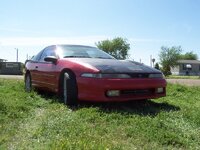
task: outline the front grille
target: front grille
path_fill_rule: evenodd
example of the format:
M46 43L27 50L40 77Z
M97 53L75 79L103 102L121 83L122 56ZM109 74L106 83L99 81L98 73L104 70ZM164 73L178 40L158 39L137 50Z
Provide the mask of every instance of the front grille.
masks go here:
M127 75L131 76L131 78L148 78L149 76L149 74L147 73L132 73Z
M141 89L137 90L123 90L121 91L121 95L150 95L154 92L153 91L152 89L144 89L140 90Z

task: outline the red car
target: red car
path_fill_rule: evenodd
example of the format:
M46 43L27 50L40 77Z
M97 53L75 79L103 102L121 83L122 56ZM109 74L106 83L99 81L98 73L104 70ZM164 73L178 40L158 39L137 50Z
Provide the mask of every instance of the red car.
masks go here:
M45 48L25 64L26 71L25 76L25 88L27 92L30 92L33 87L48 91L54 92L60 95L64 103L70 105L76 104L78 100L91 101L124 101L144 99L152 99L162 97L166 95L166 81L161 72L157 70L137 62L126 60L118 60L101 50L94 47L77 45L53 45Z

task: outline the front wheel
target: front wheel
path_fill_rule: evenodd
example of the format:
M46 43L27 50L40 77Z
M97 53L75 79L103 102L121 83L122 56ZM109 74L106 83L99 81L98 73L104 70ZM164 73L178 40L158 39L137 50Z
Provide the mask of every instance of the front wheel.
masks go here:
M32 88L32 85L31 76L29 72L27 75L26 73L25 80L25 91L27 92L31 92Z
M78 101L77 98L78 100L77 94L78 96L77 86L76 79L75 75L71 72L66 72L63 74L62 81L62 100L64 103L65 104L70 106L74 106L77 105Z

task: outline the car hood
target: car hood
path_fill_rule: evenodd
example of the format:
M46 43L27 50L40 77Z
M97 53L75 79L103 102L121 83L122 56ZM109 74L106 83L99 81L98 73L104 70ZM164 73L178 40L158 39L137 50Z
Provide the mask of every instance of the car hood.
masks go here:
M94 67L101 71L103 73L162 73L156 69L150 67L134 61L125 60L109 59L105 59L87 58L70 58L70 60L81 65L85 65L86 64Z

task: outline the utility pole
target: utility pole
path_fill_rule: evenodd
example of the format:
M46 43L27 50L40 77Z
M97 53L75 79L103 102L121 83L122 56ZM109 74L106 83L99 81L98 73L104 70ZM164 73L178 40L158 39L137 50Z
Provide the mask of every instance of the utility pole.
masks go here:
M152 55L150 55L150 65L152 68Z
M18 62L18 48L15 48L17 52L16 57L16 62Z

